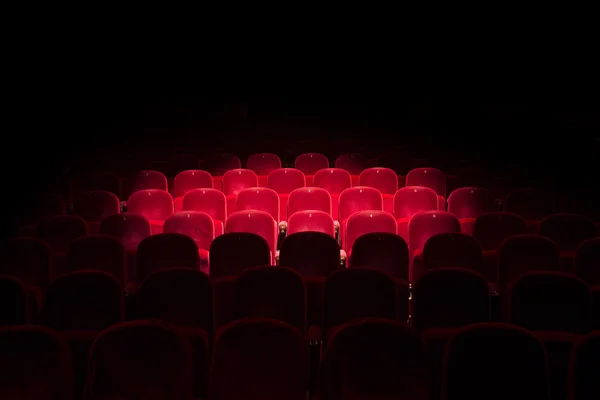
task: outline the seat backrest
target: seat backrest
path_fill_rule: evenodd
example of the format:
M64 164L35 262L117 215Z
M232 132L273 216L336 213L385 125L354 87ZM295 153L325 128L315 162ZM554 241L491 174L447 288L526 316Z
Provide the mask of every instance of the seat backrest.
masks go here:
M560 271L559 252L558 248L554 242L547 238L537 235L532 235L525 234L512 236L504 240L501 244L498 253L498 283L501 287L505 287L516 280L523 274L530 272L541 271Z
M304 174L299 169L291 168L278 168L270 172L267 178L267 186L275 191L279 194L288 194L298 188L305 187L306 181Z
M277 249L277 237L278 231L276 222L271 215L263 211L253 210L247 210L245 211L238 211L231 214L228 218L225 225L225 233L240 232L254 233L264 238L268 243L273 255Z
M259 153L257 154L251 155L248 159L246 164L247 168L252 170L258 175L268 175L271 171L283 167L280 159L277 155L270 153Z
M213 179L209 172L201 170L193 169L179 172L174 179L174 197L179 197L183 196L192 189L207 188L213 188Z
M115 395L151 400L168 399L190 399L192 395L192 351L188 342L174 327L165 322L157 320L139 320L115 325L102 332L93 345L90 354L90 368L85 399L94 399L107 398L104 396Z
M46 218L38 224L37 229L36 236L40 239L44 240L50 247L51 251L61 253L65 253L72 242L79 238L87 235L88 229L86 222L80 217L69 215L65 215Z
M287 236L299 232L305 232L309 231L318 232L322 232L335 238L335 229L334 222L331 216L323 211L309 210L298 211L291 215L287 222Z
M278 399L305 400L309 373L309 354L305 339L300 330L283 322L265 318L246 318L232 323L220 329L216 335L212 363L210 371L208 398L215 400L225 400L241 398L252 400L274 400Z
M233 154L227 153L219 153L210 158L206 162L206 169L210 172L213 177L219 176L223 176L227 171L241 168L241 161L238 157Z
M340 249L338 244L333 236L325 233L314 231L306 231L289 234L284 240L281 246L280 255L280 265L291 268L299 272L303 276L327 276L340 267Z
M398 178L395 172L388 168L376 167L378 168L370 168L366 169L360 173L359 181L361 186L366 186L376 188L383 194L395 194L398 189Z
M322 188L326 190L331 194L340 194L344 190L352 186L352 178L349 172L343 169L337 168L328 168L316 172L313 178L313 185L316 187Z
M434 168L415 168L406 175L406 186L424 186L432 189L440 196L446 196L446 176L441 170Z
M339 210L340 222L344 223L355 212L368 210L377 211L383 211L383 199L381 194L377 189L369 187L359 186L346 189L339 195Z
M344 398L369 399L428 399L428 378L425 346L412 328L393 320L373 318L364 318L344 324L332 337L323 358L317 381L317 397L323 399L340 399Z
M489 212L493 212L495 208L494 199L490 191L484 188L472 187L462 187L453 191L448 198L448 211L459 218L476 218L485 213Z
M210 215L201 211L183 211L169 216L165 221L163 228L163 233L177 233L185 235L193 239L199 249L208 250L215 236L214 222Z
M412 252L419 249L423 249L428 239L435 235L441 233L460 233L461 229L460 223L454 215L444 211L424 211L416 214L409 220L409 247Z
M397 228L396 221L392 215L383 211L358 211L350 216L347 221L346 230L345 242L344 246L346 251L350 251L356 239L364 234L376 232L383 233L388 233L397 234Z
M163 233L150 236L143 240L138 246L137 255L136 273L137 273L136 281L140 283L151 273L158 270L180 267L185 267L195 269L199 269L199 255L198 248L194 240L185 235L177 233Z
M305 187L293 190L289 195L288 200L288 215L291 217L295 212L306 210L316 210L325 212L331 216L332 202L331 195L324 189L316 187Z
M271 215L275 221L279 221L280 203L279 197L273 189L261 187L243 189L238 195L236 203L236 207L238 211L253 210L263 211Z
M409 280L409 256L408 247L405 241L399 236L392 233L373 232L360 235L353 243L350 261L350 267L368 267L381 269L393 277L400 278L405 280Z
M188 191L183 198L182 207L182 211L198 211L206 213L213 219L221 221L226 221L227 205L225 195L217 189L193 189Z
M231 195L236 195L242 190L253 187L258 187L258 178L256 173L249 169L243 169L239 168L227 171L223 176L222 181L223 189L223 193L228 196Z
M418 186L407 186L399 189L394 196L394 215L396 219L405 218L409 218L421 211L429 211L438 209L438 197L434 190L426 187Z
M306 175L314 175L318 170L329 168L329 161L325 155L318 153L305 153L296 157L294 164L295 168L299 169L301 171Z
M167 191L155 189L138 190L130 196L127 205L127 211L133 213L142 215L150 221L163 221L174 212L173 198Z
M209 250L210 266L210 274L211 278L215 278L227 276L234 276L245 269L258 266L270 265L271 261L271 257L269 243L261 236L257 234L245 232L230 232L216 237L213 241Z
M131 194L141 190L153 189L165 191L168 191L168 182L166 176L162 173L158 171L148 170L144 170L134 174L131 178Z

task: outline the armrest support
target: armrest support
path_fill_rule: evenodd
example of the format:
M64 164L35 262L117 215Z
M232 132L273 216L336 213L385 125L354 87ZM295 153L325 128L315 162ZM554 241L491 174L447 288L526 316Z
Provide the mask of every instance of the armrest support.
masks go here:
M347 264L346 265L347 259L347 255L345 251L346 250L340 249L340 266L343 268L345 268Z
M308 328L307 335L308 343L309 341L309 346L317 346L321 344L322 340L322 334L321 329L318 325L313 325Z

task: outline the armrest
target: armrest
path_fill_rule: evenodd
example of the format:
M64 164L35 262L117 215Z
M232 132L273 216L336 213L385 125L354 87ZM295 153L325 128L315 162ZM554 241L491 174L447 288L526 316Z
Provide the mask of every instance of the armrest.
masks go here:
M279 232L281 233L285 233L287 229L287 223L286 221L282 221L278 224Z
M275 257L276 265L279 265L280 254L280 250L277 250L275 254Z
M127 202L125 201L121 201L120 204L120 212L126 212L127 208Z
M317 346L321 344L322 340L322 334L321 329L318 325L313 325L308 328L307 335L308 343L309 341L309 346Z
M340 225L339 221L334 221L334 232L335 238L338 242L338 244L341 243L340 240L340 229L341 225Z
M340 266L344 268L346 267L347 255L345 251L346 250L340 249Z

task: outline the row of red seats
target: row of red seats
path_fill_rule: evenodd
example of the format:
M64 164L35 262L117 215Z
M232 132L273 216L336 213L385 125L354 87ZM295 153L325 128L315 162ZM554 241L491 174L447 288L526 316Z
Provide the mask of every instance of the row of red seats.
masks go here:
M306 258L312 248L327 249L337 254L334 259L323 256L324 250L314 256L311 262L320 266L319 256L327 260L323 270L315 275L326 275L341 264L345 256L349 265L373 266L382 268L395 276L414 280L427 265L467 267L483 274L491 282L506 282L505 275L512 276L522 270L549 269L571 272L574 266L584 276L594 276L595 251L597 244L591 222L572 215L551 216L542 221L540 235L526 235L526 221L514 214L498 212L484 214L475 220L473 235L460 234L459 219L444 211L429 211L416 214L410 221L406 241L400 233L402 225L385 212L361 211L351 215L346 225L345 252L340 253L340 247L335 238L333 221L326 213L315 211L296 212L288 223L287 237L277 237L278 230L273 218L263 211L246 211L233 213L226 221L224 235L217 235L214 221L208 214L198 211L186 211L170 216L164 224L162 236L170 239L150 238L152 231L150 222L141 215L129 213L115 214L104 219L99 226L100 233L114 237L117 241L101 238L78 239L89 233L85 221L75 216L60 216L47 219L38 226L37 236L48 243L53 254L63 259L63 270L67 269L65 257L73 243L88 243L76 246L88 263L103 254L120 254L124 251L134 255L142 243L153 243L148 246L150 252L162 250L172 258L176 248L182 254L177 260L182 263L186 248L195 267L197 257L203 269L212 275L230 267L213 264L212 260L220 258L213 250L241 252L240 259L258 253L249 247L255 246L254 250L266 248L268 259L263 261L262 255L258 256L259 264L249 264L236 259L235 263L248 266L271 264L291 265L296 262L293 257ZM15 253L13 260L42 252L35 245L18 247L15 243L28 243L25 239L12 242ZM248 244L228 238L235 237L234 233L259 236L264 241L259 244L248 238ZM295 249L291 257L283 249L293 245ZM47 275L48 267L40 267L41 274ZM161 260L160 253L147 258ZM120 264L110 259L115 268ZM33 270L35 263L31 266L23 271ZM305 237L299 233L314 233ZM295 238L310 237L308 241Z
M404 280L395 278L378 269L359 267L337 270L321 281L311 277L303 277L291 268L266 266L247 269L236 275L213 278L194 268L181 267L157 270L149 274L141 281L134 298L134 309L128 318L143 317L161 318L182 326L205 329L208 333L232 320L256 314L282 319L307 333L312 326L322 327L325 340L341 324L355 317L377 316L411 322L418 331L435 328L445 328L493 320L489 285L482 275L464 268L438 268L427 271L415 283L409 297L409 284ZM1 316L2 325L15 325L37 320L58 330L101 330L125 318L124 288L118 277L99 270L83 270L60 275L47 287L40 315L30 319L29 291L26 284L15 278L3 275L0 280ZM506 289L501 319L534 330L579 333L585 333L598 326L598 305L594 305L591 289L584 281L572 275L560 272L536 271L519 275ZM320 301L321 319L311 314L308 308L314 301ZM315 298L309 297L308 290L313 296L316 289L319 293Z
M511 322L534 332L539 348L550 357L553 395L562 394L566 387L566 362L555 363L561 353L568 352L582 339L591 305L589 290L575 278L557 273L535 273L523 277L512 289L510 312L508 318ZM414 323L428 346L429 358L435 360L431 367L431 383L422 387L436 392L442 370L435 365L442 362L443 349L455 334L455 327L490 320L490 300L486 281L476 274L465 270L443 269L428 273L415 285L413 301ZM201 323L209 315L204 302L211 302L212 296L203 274L190 268L155 272L139 290L141 317L158 317L179 326L192 345L186 351L194 360L195 391L201 395L205 389L210 339L203 331ZM358 268L340 271L328 278L325 288L323 320L329 322L322 341L328 346L322 362L322 370L339 335L344 335L347 323L358 317L376 317L394 320L400 318L396 284L379 271ZM122 304L108 284L108 275L90 272L64 275L46 301L53 312L46 314L46 324L62 331L71 344L87 342L88 348L98 335L99 326L90 321L114 324L122 319ZM302 280L296 272L283 268L262 267L246 271L235 282L234 318L243 318L218 331L214 346L213 367L220 348L220 337L232 326L244 325L247 316L270 316L292 325L304 344L315 339L305 329L304 292ZM117 347L120 360L132 356L132 363L144 363L148 349L157 345L142 341L128 349ZM365 369L382 368L372 358L383 338L372 337L375 341L366 346L364 356L371 355ZM267 348L253 346L252 353L238 348L230 354L234 358L245 357L250 354L269 358ZM264 329L257 329L264 345L278 341ZM494 357L480 357L477 368L490 362L495 363L497 372L500 352ZM74 355L74 360L80 367L87 362L87 350ZM509 356L520 358L532 354L533 347L522 349ZM237 342L257 337L247 333L233 336ZM141 369L119 368L123 377ZM281 365L296 368L304 364L288 360ZM464 345L468 347L486 335L479 335ZM283 354L295 347L287 344L277 354ZM306 391L308 367L302 388ZM89 277L103 278L94 283ZM352 349L345 349L345 355L352 354ZM112 277L112 285L118 286L117 280ZM91 362L96 362L93 347ZM132 326L141 323L127 323L122 326ZM117 330L119 324L105 332ZM411 364L411 369L419 370L418 366ZM236 377L227 376L237 384ZM96 341L103 340L104 332Z
M407 326L386 319L362 319L345 324L330 341L321 362L315 399L363 398L420 400L434 397L429 385L427 338L421 338ZM552 381L551 362L543 343L531 332L511 325L481 323L459 329L446 343L439 381L444 399L486 398L492 400L521 399L549 400L558 395L548 383ZM89 371L84 399L174 399L191 400L194 381L192 350L189 341L177 328L159 321L145 320L115 325L101 334L93 344ZM299 330L285 323L265 318L248 318L228 325L217 335L208 381L208 400L252 399L273 400L278 399L301 400L306 399L309 380L309 348ZM53 330L37 326L20 326L0 329L1 367L0 381L3 399L73 399L73 379L71 351L65 338ZM594 333L579 339L568 354L566 395L573 400L597 399L600 394L597 383L600 355L600 334ZM209 361L205 359L204 363L207 370Z

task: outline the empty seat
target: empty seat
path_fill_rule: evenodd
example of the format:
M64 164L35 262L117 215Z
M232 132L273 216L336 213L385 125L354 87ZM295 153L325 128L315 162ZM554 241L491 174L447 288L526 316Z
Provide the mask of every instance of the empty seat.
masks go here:
M301 275L292 269L283 267L264 266L247 269L238 276L236 283L234 312L237 319L249 317L266 317L289 323L298 328L301 332L305 332L306 314L306 289Z
M316 187L305 187L293 190L288 197L287 208L288 224L289 226L289 220L293 214L299 211L310 210L316 210L324 212L332 216L332 199L330 194L324 189Z
M287 223L287 235L291 235L298 232L307 232L305 231L321 232L325 233L335 238L335 228L333 218L327 213L322 211L310 210L306 210L304 211L298 211L291 215Z
M249 169L233 169L225 173L222 179L222 190L227 199L227 207L228 215L236 211L236 206L237 196L239 192L245 189L259 186L258 177L255 172Z
M185 235L193 239L197 246L199 251L201 269L208 273L208 251L215 236L215 229L213 220L210 215L201 211L183 211L172 215L165 220L163 231L165 233L177 233Z
M522 234L526 234L526 223L524 219L517 214L505 212L491 212L480 215L475 221L473 231L473 235L479 242L484 251L493 250L498 250L503 240L511 236Z
M277 248L277 240L278 230L276 221L267 212L255 210L248 210L244 211L238 211L230 215L225 226L225 233L238 232L244 232L257 234L265 239L269 245L272 256L272 261L274 264L274 259Z
M157 271L149 274L139 287L136 293L136 305L138 318L157 318L182 327L203 329L207 332L212 332L213 320L213 294L211 281L207 275L200 271L188 268L175 268L167 270Z
M389 233L396 234L396 221L392 215L383 211L357 211L348 218L346 225L346 233L345 235L344 248L351 258L352 246L357 238L364 234L376 232L381 233Z
M593 238L583 242L577 247L574 265L576 274L589 285L600 285L600 238Z
M410 220L408 229L409 233L409 248L412 256L421 254L426 242L434 235L442 233L460 233L460 224L458 220L454 215L444 211L424 211L416 214Z
M291 268L299 272L303 276L327 276L334 271L340 266L340 256L339 245L333 236L325 233L312 231L289 234L284 240L281 246L280 255L280 265Z
M0 397L4 399L30 399L43 400L64 399L69 400L73 399L73 378L71 354L69 346L63 337L53 330L41 326L23 325L24 326L0 328L0 382Z
M89 191L81 193L77 196L74 202L73 209L74 214L81 217L87 222L91 234L92 233L99 233L99 223L106 217L120 212L120 202L118 197L112 193L104 191Z
M557 245L560 251L573 253L581 242L596 236L594 224L592 220L586 217L573 214L556 214L544 218L540 223L539 234L553 240Z
M230 276L234 276L248 268L267 265L271 264L271 251L268 243L261 235L245 232L233 232L224 234L214 239L209 250L210 260L210 276L214 278Z
M329 162L328 158L324 155L319 153L305 153L296 157L294 164L294 168L298 169L304 173L304 175L313 176L318 170L329 168Z
M359 179L359 185L362 186L372 187L379 190L383 197L383 203L384 211L391 213L393 213L393 203L394 195L398 189L398 179L396 173L390 169L377 167L379 168L369 168L361 172Z
M600 395L600 386L598 382L598 378L600 371L600 332L595 332L583 337L576 345L571 355L570 370L570 394L569 399L574 400L592 400L597 399Z
M339 194L346 189L352 187L352 178L349 172L343 169L337 168L329 168L316 172L313 178L313 185L316 187L322 188L328 191L332 199L332 215L334 220L338 220L338 202Z
M512 286L510 296L510 322L532 331L553 331L577 333L586 333L591 327L591 321L592 297L588 286L581 280L574 276L558 272L534 272L521 276Z
M107 273L98 271L78 271L62 275L54 280L48 288L42 316L43 324L59 331L76 330L92 330L99 331L123 320L123 289L117 278Z
M156 320L124 322L111 327L99 336L93 345L90 358L90 371L86 388L85 399L125 398L129 397L152 400L165 399L190 399L192 395L192 352L189 344L185 337L169 324Z
M199 253L198 248L194 240L185 235L177 233L163 233L148 237L141 242L137 251L137 272L136 282L140 283L151 273L159 270L179 267L183 267L195 269L199 269Z
M495 211L495 206L494 199L490 191L486 189L477 187L463 187L453 191L448 198L448 211L456 216L459 220L461 224L461 232L468 234L472 234L475 221L482 214Z
M282 164L280 159L277 155L270 153L258 153L260 154L255 154L249 157L246 164L247 168L254 171L259 177L259 186L266 186L267 181L267 177L271 171L281 168Z
M182 211L196 211L203 212L209 215L213 220L214 225L215 237L223 233L224 231L224 226L227 216L227 204L225 195L221 192L215 189L193 189L186 193L182 202Z
M267 186L275 191L279 195L280 201L280 210L279 214L281 220L287 220L287 206L289 193L298 188L306 187L306 182L304 174L300 170L292 168L280 168L270 172L267 178Z
M527 228L529 233L538 233L539 222L545 217L554 213L555 204L553 199L550 194L540 189L523 188L513 190L507 195L504 204L504 210L508 212L514 213L524 218L527 222Z
M423 272L438 268L453 267L466 269L480 273L482 268L482 252L480 244L471 236L460 233L441 233L433 236L428 239L423 248L422 259ZM416 277L413 269L413 278L418 280L418 273Z
M67 263L69 271L91 270L96 270L106 272L114 276L124 285L127 283L127 277L125 265L125 248L116 238L106 235L99 235L95 236L88 236L77 239L70 247L67 254Z
M29 321L29 308L28 293L27 289L23 283L17 279L9 276L0 275L0 327L20 325L27 324Z
M162 173L158 171L148 170L138 172L131 177L131 189L130 193L133 194L138 191L143 190L153 189L157 190L168 191L168 182L166 176Z
M242 398L249 400L305 400L309 376L309 356L307 343L299 329L283 322L265 318L249 318L236 321L220 329L216 335L209 381L208 398L215 400L226 400Z
M418 186L407 186L400 189L395 193L393 203L393 212L394 216L397 220L397 224L398 234L406 241L408 241L408 225L412 216L422 211L429 211L438 210L439 204L438 197L434 190L426 187Z
M370 267L380 269L384 271L393 277L408 280L409 274L409 256L408 247L405 241L396 234L390 233L375 232L363 234L356 239L352 247L352 255L350 259L350 267Z
M490 321L490 297L486 280L480 275L472 271L458 268L442 268L428 271L415 282L412 292L412 321L415 328L420 331L435 328L454 328L474 323Z
M232 154L226 153L219 153L210 158L206 162L206 169L210 172L213 177L218 177L223 176L228 171L241 168L241 160L236 156Z
M521 400L549 400L550 396L547 354L543 345L534 335L520 328L503 324L476 324L461 329L447 344L443 370L443 387L444 399L449 400L473 398L483 398L494 400L516 399Z
M174 179L174 188L173 193L176 200L182 197L191 190L196 189L202 189L213 188L213 177L206 171L194 169L192 170L186 170L178 173Z
M376 317L392 319L396 319L398 315L398 305L396 287L393 279L381 270L366 268L350 268L337 271L328 276L325 285L323 299L323 322L324 336L327 342L339 326L355 318L368 317ZM408 285L406 285L406 302L408 302Z
M45 288L50 278L51 255L49 246L44 242L35 238L16 238L7 240L1 242L0 251L0 274L11 276L16 278L23 282L27 287L36 287Z
M417 333L409 327L395 321L373 318L367 318L350 322L342 326L331 339L325 352L318 378L317 399L428 399L428 392L426 353L425 348Z
M139 244L146 238L151 235L151 226L149 221L142 215L131 213L122 213L107 217L100 223L100 233L108 235L117 238L128 252L136 251Z
M130 196L127 205L127 211L144 216L150 223L152 227L152 234L162 233L163 221L174 212L173 198L167 191L155 189L150 189L146 190L141 190L137 191Z
M254 210L263 211L269 214L277 223L280 219L280 202L279 197L275 191L269 188L257 187L255 188L250 188L242 190L237 196L236 207L237 211Z
M434 168L415 168L406 175L406 179L405 186L424 186L433 189L439 197L439 210L445 210L446 184L446 176L441 170Z
M40 239L44 240L49 246L53 253L66 253L69 247L75 240L88 234L88 228L86 222L80 217L68 215L45 218L37 227L37 232L36 236Z
M346 189L339 195L339 220L343 227L349 217L356 212L368 210L377 211L383 211L383 200L381 194L377 189L359 186Z
M503 241L498 252L498 285L503 288L518 279L520 275L530 272L539 271L560 271L559 252L555 243L544 237L536 235L529 235L523 234L509 237Z

